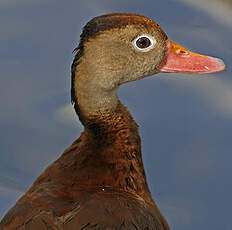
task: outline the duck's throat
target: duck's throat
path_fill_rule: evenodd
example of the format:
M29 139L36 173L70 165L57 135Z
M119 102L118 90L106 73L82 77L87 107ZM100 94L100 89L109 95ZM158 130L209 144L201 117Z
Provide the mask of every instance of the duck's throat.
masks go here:
M133 192L147 199L150 195L146 180L142 159L140 138L138 132L138 126L125 106L122 105L117 96L117 87L108 87L107 90L99 82L95 80L94 75L90 76L76 72L76 78L74 83L75 91L75 102L74 100L75 109L85 129L82 137L84 144L81 155L82 159L80 167L82 171L80 181L85 187L100 187L109 188ZM106 75L103 79L107 79ZM80 72L80 69L75 70Z
M138 126L126 108L118 101L118 105L114 111L110 111L108 114L104 113L99 116L95 116L93 120L88 120L88 124L84 131L91 143L91 149L95 151L89 152L88 159L92 159L93 161L89 160L90 168L94 167L96 172L92 175L97 186L109 187L134 192L142 196L148 196L150 193L146 181L141 152L141 143L138 131Z
M84 115L81 110L82 106L80 104L79 115L81 120L85 127L84 134L88 147L88 151L85 151L85 158L88 162L88 164L84 163L83 167L88 175L89 180L88 183L91 183L87 186L110 188L132 192L133 192L147 199L151 196L147 184L142 159L140 138L138 132L138 127L128 110L124 107L118 99L115 107L108 108L87 116Z

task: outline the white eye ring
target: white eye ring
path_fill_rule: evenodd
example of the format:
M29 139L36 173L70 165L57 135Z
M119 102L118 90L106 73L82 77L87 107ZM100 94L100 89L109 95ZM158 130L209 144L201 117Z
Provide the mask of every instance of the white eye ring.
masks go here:
M142 52L146 52L152 49L156 43L156 39L150 35L144 34L143 34L139 36L134 39L132 43L135 49ZM140 42L141 44L138 43Z

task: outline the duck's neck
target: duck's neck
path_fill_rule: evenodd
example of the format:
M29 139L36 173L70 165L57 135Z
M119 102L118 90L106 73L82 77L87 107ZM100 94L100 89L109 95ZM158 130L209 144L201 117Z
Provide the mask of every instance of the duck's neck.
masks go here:
M82 156L83 158L83 164L81 167L88 179L87 180L83 180L84 186L117 189L135 193L147 199L147 200L151 199L149 188L148 188L142 160L140 137L138 131L138 126L127 109L118 99L116 92L111 93L102 97L101 96L101 92L97 91L97 95L93 95L88 87L88 93L85 93L85 90L79 88L78 95L78 101L76 101L76 109L85 129L82 135L86 147Z
M73 98L76 111L85 128L82 137L84 145L81 156L82 160L79 159L81 171L79 181L79 185L82 183L84 187L112 188L113 189L124 190L135 193L147 199L151 199L150 192L146 180L142 159L140 137L138 133L138 126L127 109L122 104L119 100L117 94L118 87L114 80L114 74L107 75L107 71L96 71L99 67L94 66L95 61L85 61L88 59L83 59L73 71ZM101 78L97 75L101 73Z
M138 132L138 126L126 108L118 100L115 111L110 111L96 115L96 114L90 118L84 118L85 127L84 136L90 151L86 151L85 159L88 159L88 164L83 160L83 167L88 175L90 185L89 186L124 190L135 193L147 199L150 195L146 180L142 159L140 138Z

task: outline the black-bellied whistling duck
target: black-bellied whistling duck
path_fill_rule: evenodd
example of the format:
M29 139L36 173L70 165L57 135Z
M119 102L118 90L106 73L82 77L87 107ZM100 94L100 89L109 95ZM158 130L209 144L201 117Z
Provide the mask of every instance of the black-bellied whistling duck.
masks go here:
M53 163L43 172L30 188L7 214L0 223L0 230L85 230L89 229L108 230L130 229L137 230L168 230L169 226L152 199L146 180L142 159L140 139L137 125L128 111L119 100L117 96L117 90L121 84L132 81L161 72L208 73L222 71L226 68L224 63L219 59L190 52L173 42L169 40L157 23L141 15L124 13L116 13L97 17L88 22L84 28L72 67L72 83L71 96L76 112L84 126L84 130L80 137Z

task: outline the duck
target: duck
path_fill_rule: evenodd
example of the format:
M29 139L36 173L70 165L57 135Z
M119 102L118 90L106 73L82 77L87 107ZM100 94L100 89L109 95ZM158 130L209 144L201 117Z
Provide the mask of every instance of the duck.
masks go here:
M84 130L78 139L55 161L45 169L28 190L7 213L0 223L0 230L94 230L170 230L169 224L153 199L147 182L142 157L141 142L137 124L128 110L120 101L117 95L117 91L122 84L160 73L180 73L199 74L223 71L227 68L221 59L191 52L169 39L165 33L155 21L142 15L131 13L112 13L95 17L88 22L83 29L79 44L75 50L75 56L71 68L71 98L75 111L84 127Z

